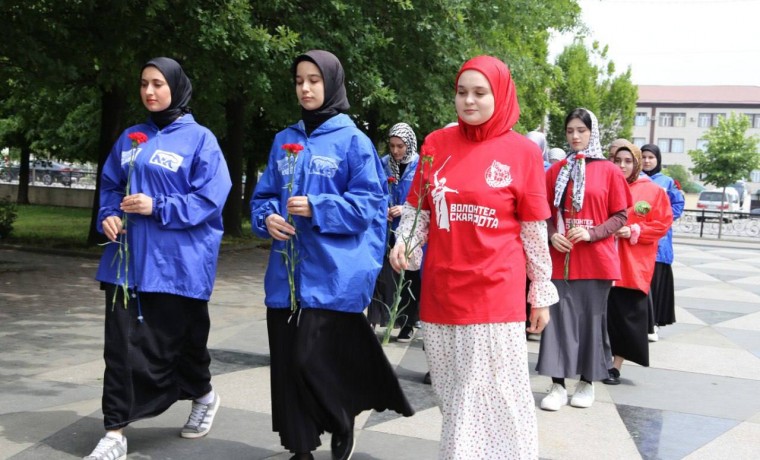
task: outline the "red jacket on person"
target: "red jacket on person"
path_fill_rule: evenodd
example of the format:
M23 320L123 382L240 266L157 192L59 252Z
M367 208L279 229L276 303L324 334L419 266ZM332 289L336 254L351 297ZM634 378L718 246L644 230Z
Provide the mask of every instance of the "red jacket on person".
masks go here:
M614 286L638 290L645 293L649 293L651 280L653 276L659 239L666 234L674 221L669 199L665 191L648 177L642 176L630 185L630 189L634 205L627 209L628 217L626 226L631 227L631 239L619 238L617 242L621 271L621 279L614 282ZM647 202L650 208L649 212L636 212L636 203Z

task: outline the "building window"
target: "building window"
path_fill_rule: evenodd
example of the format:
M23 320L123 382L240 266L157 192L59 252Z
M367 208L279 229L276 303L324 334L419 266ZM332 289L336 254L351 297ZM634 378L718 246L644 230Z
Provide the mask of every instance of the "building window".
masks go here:
M720 119L725 117L725 113L699 113L698 126L702 128L707 128L717 126Z
M635 126L646 126L648 117L646 112L636 112L636 114L634 122Z
M659 138L657 144L661 151L665 153L684 153L684 139L664 138Z
M750 180L753 182L760 182L760 171L758 170L753 170L750 175Z
M635 137L631 140L633 140L633 144L640 148L644 145L646 144L646 138L640 137Z
M659 127L685 127L686 113L676 113L662 112L659 116Z
M750 122L750 128L760 128L760 114L745 113L744 115L747 116Z
M698 139L696 145L696 149L704 151L706 151L708 143L708 141L704 139Z

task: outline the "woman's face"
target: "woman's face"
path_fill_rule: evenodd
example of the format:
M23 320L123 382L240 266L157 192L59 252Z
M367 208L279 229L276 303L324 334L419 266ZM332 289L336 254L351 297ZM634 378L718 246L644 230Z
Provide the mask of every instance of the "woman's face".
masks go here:
M647 172L648 172L656 168L658 163L657 158L652 152L648 151L642 151L642 169Z
M304 109L309 111L318 109L323 105L325 93L324 90L324 82L319 68L313 63L309 61L302 61L298 63L296 70L295 83L296 93L300 104Z
M620 167L621 171L626 178L629 179L633 172L635 167L634 159L632 153L627 150L619 149L616 153L614 157L614 164Z
M566 126L566 138L573 151L580 151L586 149L589 144L591 134L591 130L578 118L572 118Z
M401 161L407 153L407 147L401 138L393 136L389 138L389 146L390 152L394 160L397 162Z
M143 69L141 76L141 88L140 92L142 101L147 110L151 112L160 112L166 109L170 106L172 98L171 94L171 90L164 76L156 67L148 66Z
M480 72L473 70L466 70L461 74L457 83L457 91L455 99L456 110L459 117L468 125L477 126L486 122L492 117L495 108L494 97L490 84L485 76Z

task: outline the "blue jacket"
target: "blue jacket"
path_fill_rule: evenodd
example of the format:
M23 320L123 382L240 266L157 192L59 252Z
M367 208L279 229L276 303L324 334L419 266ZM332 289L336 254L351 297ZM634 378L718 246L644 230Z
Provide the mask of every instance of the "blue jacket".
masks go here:
M390 193L390 199L389 206L396 206L403 205L410 190L412 184L419 160L419 156L416 156L406 167L397 184L389 185ZM390 155L385 155L381 160L386 177L391 177L392 173L389 163L390 159ZM400 222L400 217L396 217L392 223L392 229L395 230Z
M302 308L318 308L357 313L363 311L369 303L385 250L387 199L387 179L376 151L368 137L361 132L347 115L339 114L326 121L307 138L302 121L277 133L271 149L268 164L256 187L251 202L252 231L258 236L269 238L265 218L274 213L285 216L286 202L290 194L287 189L291 173L282 144L298 143L305 147L296 157L294 182L292 196L307 196L313 214L311 218L293 216L296 229L295 243L297 254L295 281L297 299ZM273 240L265 280L265 304L271 308L290 308L289 289L286 266L281 251L285 250L285 242Z
M141 292L166 293L204 300L209 300L214 285L219 248L223 232L222 210L231 186L231 181L225 160L215 137L208 129L198 124L189 113L160 130L151 121L128 128L122 133L112 149L104 165L101 178L100 205L96 228L102 233L102 221L109 216L123 216L118 206L124 197L132 150L128 133L141 132L148 136L148 141L138 146L135 157L130 188L132 194L143 193L153 198L153 215L128 214L126 238L129 244L129 285ZM117 243L107 244L96 275L98 281L122 285L124 275L117 279Z
M676 186L674 180L670 177L660 172L650 176L654 182L665 190L670 200L674 221L682 215L684 209L685 201L682 193ZM659 240L656 261L667 264L672 264L674 259L672 240L672 228L670 228L665 236Z

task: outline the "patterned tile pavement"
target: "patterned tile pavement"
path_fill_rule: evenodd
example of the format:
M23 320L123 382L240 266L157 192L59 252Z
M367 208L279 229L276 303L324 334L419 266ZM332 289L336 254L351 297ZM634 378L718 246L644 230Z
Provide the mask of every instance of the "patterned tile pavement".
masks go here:
M747 459L760 457L760 245L679 238L674 266L678 323L661 329L659 342L651 344L651 368L624 365L621 386L596 385L597 402L589 409L564 408L555 414L538 410L541 458L554 459L618 458L623 459ZM25 252L0 247L0 459L73 459L88 454L101 435L100 402L103 367L102 356L102 294L92 279L97 259ZM135 423L127 429L130 459L288 459L271 429L267 338L263 302L263 275L267 253L259 248L222 253L216 290L211 303L212 325L211 339L213 384L222 397L222 408L210 435L200 440L182 440L177 434L189 411L189 403L179 403L159 417ZM357 446L353 459L434 459L437 455L441 416L430 388L421 382L426 366L420 333L410 345L392 343L385 349L417 413L413 418L402 418L393 413L364 412L357 420ZM532 385L537 403L549 388L549 380L532 372ZM314 458L329 460L329 433ZM535 367L539 342L529 342L529 362ZM570 392L577 382L569 381Z

